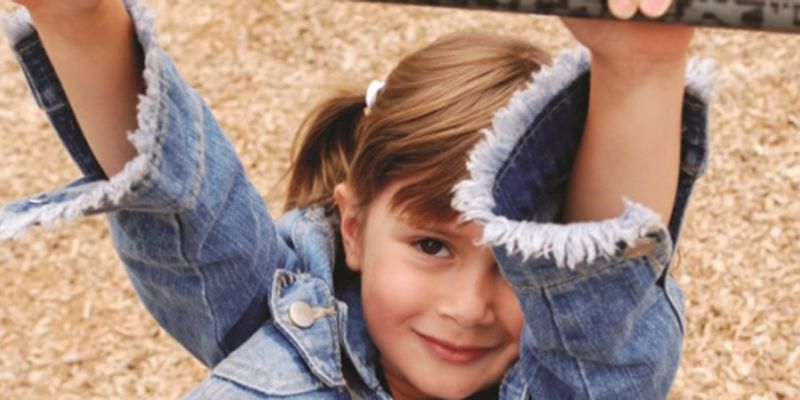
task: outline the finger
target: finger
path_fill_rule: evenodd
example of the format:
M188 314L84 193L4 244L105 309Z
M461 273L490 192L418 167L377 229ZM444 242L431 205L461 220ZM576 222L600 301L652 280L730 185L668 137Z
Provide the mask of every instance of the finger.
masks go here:
M650 18L658 18L664 15L670 7L672 3L672 0L641 0L639 7L640 11L646 16Z
M638 5L638 0L608 0L608 4L611 14L617 18L622 19L629 19L633 17L637 11Z

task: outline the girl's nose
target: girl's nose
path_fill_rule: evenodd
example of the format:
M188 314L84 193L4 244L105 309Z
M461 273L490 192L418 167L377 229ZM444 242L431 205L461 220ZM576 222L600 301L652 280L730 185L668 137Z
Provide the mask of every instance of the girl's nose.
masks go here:
M452 320L462 327L469 328L490 325L496 322L493 299L494 295L493 280L485 274L463 273L443 288L442 300L438 308L441 316Z

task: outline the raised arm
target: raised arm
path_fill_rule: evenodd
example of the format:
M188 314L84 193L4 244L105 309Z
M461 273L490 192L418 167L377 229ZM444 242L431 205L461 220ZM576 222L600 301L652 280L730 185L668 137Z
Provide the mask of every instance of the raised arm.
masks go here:
M584 134L575 163L566 204L565 217L566 221L594 221L617 217L624 209L623 197L647 206L659 214L663 223L669 222L675 199L678 177L681 141L681 119L688 44L693 32L689 27L600 21L564 20L577 39L589 48L592 54L589 106Z
M269 317L269 295L276 268L287 266L292 252L279 237L261 196L249 181L234 149L201 96L184 80L170 57L159 47L150 11L137 0L24 0L31 14L21 12L1 20L38 105L45 111L62 143L84 175L63 188L0 207L0 242L21 235L31 227L103 212L107 215L115 248L140 298L157 321L201 361L210 366L217 364L253 334Z
M137 95L144 92L143 72L143 55L135 37L133 23L121 0L17 0L28 9L49 57L65 91L86 140L106 176L112 176L119 172L137 153L127 138L125 134L136 129L136 113Z
M683 297L668 271L694 184L707 165L707 112L712 80L707 63L686 62L686 48L692 32L684 28L567 20L568 27L590 48L563 53L533 78L534 84L520 93L495 118L491 134L471 154L470 178L457 186L453 204L468 219L484 223L483 241L491 246L499 267L517 294L525 316L519 363L511 372L511 378L525 381L524 393L508 392L511 398L630 399L660 399L668 396L680 359L684 320ZM635 202L625 205L625 196Z

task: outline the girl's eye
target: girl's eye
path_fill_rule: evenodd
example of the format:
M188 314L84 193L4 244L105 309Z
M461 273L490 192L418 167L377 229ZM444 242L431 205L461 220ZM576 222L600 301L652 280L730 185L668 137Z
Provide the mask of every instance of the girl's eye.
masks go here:
M443 258L450 256L450 252L446 245L441 241L434 239L429 238L425 238L417 241L415 245L418 250L428 255Z

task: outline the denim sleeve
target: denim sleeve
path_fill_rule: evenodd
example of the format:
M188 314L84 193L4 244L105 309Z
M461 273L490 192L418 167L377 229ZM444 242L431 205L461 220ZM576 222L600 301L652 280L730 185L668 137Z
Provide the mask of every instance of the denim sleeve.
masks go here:
M454 205L466 219L483 223L483 241L491 246L501 272L517 294L526 317L518 363L509 374L503 388L516 396L551 399L657 399L667 397L680 359L683 334L683 298L669 270L685 211L695 182L707 165L707 103L710 96L710 64L694 62L689 65L683 110L682 155L675 206L667 227L653 211L628 200L623 215L606 221L583 223L559 223L571 169L585 124L589 94L589 55L584 49L558 56L554 65L537 74L531 87L516 94L507 108L498 112L486 140L475 148L469 162L470 178L456 186Z
M23 11L5 20L5 28L38 105L45 111L63 144L84 175L65 188L11 204L0 211L0 241L18 236L30 227L106 212L116 249L143 303L165 329L206 365L213 366L242 343L268 319L268 292L275 267L285 262L289 250L278 238L263 199L247 179L236 153L201 97L187 85L170 59L157 44L150 12L134 0L127 0L126 5L135 25L140 46L145 58L146 93L140 96L138 107L138 129L128 135L138 153L119 174L107 179L92 154L29 16Z

